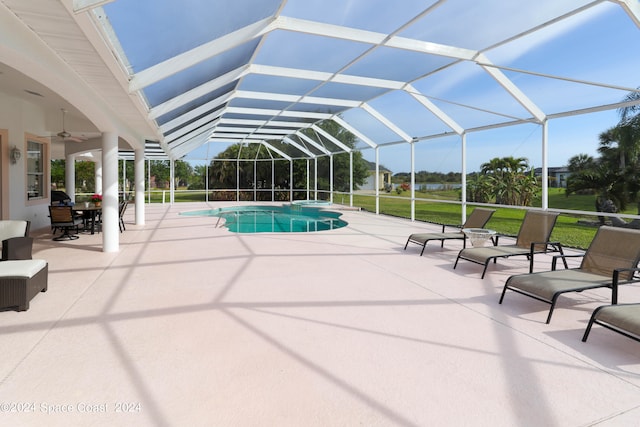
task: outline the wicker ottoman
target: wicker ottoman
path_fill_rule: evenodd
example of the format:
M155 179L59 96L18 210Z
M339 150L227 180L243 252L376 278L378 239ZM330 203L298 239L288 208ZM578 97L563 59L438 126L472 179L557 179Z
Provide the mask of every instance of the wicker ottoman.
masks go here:
M0 309L14 308L18 311L23 311L28 310L30 301L40 292L46 292L48 279L48 265L46 261L41 259L34 259L32 260L13 260L0 262Z

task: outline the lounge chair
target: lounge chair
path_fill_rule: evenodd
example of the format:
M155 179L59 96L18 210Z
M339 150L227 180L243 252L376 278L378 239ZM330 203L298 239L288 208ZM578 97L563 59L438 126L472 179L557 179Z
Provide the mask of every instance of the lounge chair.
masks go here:
M467 260L484 266L481 278L484 278L489 263L492 259L496 263L497 258L504 258L514 256L523 255L528 257L530 263L529 272L533 272L534 254L538 253L557 252L562 253L562 247L559 242L549 242L550 235L557 219L558 215L557 213L539 211L527 211L518 233L516 243L512 245L498 245L498 235L495 235L494 246L465 248L460 251L457 257L453 268L455 269L460 259Z
M633 276L640 258L640 230L626 229L617 227L601 226L595 236L584 255L574 255L583 258L579 268L560 270L555 270L555 261L560 257L565 258L569 255L555 256L552 265L552 271L515 275L508 278L504 286L500 300L501 304L508 289L516 292L547 303L551 305L547 318L546 323L550 322L556 302L559 296L568 292L579 292L589 289L605 287L612 288L612 303L617 304L617 284L638 281Z
M586 342L590 333L592 327L594 323L621 334L636 341L640 341L640 303L629 304L611 305L598 307L593 313L581 341Z
M428 242L432 240L440 240L442 248L445 240L463 240L463 247L466 247L466 235L462 232L462 228L483 228L489 220L495 211L495 210L480 208L475 208L457 232L445 232L445 227L448 225L442 224L442 233L415 233L410 235L405 245L405 251L409 243L413 243L423 246L420 255L422 256Z
M30 221L26 220L0 220L0 236L2 256L1 261L10 260L26 260L32 258L32 253L33 239L29 237Z
M48 265L46 261L42 259L29 259L27 260L16 260L0 261L0 310L8 309L12 308L18 311L25 311L29 309L29 304L32 299L41 292L46 292L48 285Z

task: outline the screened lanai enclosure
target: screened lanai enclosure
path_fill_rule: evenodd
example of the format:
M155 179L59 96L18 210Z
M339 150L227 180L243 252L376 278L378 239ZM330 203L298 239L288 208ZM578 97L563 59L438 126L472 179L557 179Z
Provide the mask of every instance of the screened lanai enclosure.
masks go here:
M616 123L616 110L637 101L625 99L638 91L638 58L633 53L639 41L640 8L637 1L477 1L458 0L393 2L369 0L336 1L290 0L162 2L116 0L91 10L129 74L129 91L144 99L162 134L160 144L169 157L207 163L231 144L261 144L270 161L257 160L253 174L278 161L290 168L295 159L303 159L309 166L308 182L294 182L298 197L313 197L316 159L357 150L375 164L400 164L403 171L438 170L444 162L464 177L482 162L505 153L525 158L542 169L550 167L549 158L566 160L568 140L577 141L574 155L582 151L590 138L582 133L583 122L603 121L602 131ZM346 145L317 125L330 120L356 137L353 146ZM270 191L291 177L272 177L249 180L256 193ZM256 160L238 153L235 170L244 170L240 162ZM247 182L238 181L238 189L247 190Z
M121 147L121 159L143 149L145 159L183 160L207 167L217 161L235 164L236 192L247 190L274 194L277 188L290 190L288 198L333 197L333 168L318 179L316 162L356 152L376 166L371 173L378 177L381 164L396 172L411 172L411 191L416 170L456 171L462 175L462 204L465 200L466 176L491 158L506 155L525 158L542 172L542 207L547 209L548 167L565 165L570 156L585 152L596 155L599 134L620 122L619 110L639 105L640 5L637 0L405 0L393 2L385 0L111 0L37 1L3 0L4 4L26 23L117 113L140 116L155 133L147 133L144 141L127 141L131 148ZM114 77L134 109L123 109L112 94ZM354 138L349 145L320 125L328 122ZM234 159L218 159L217 155L236 143L243 147ZM94 67L82 59L87 47L104 62ZM49 21L37 7L55 8L53 3L65 6ZM304 169L305 182L291 182L294 168ZM91 43L81 47L68 42L81 35ZM259 155L242 156L254 144L260 144ZM341 191L352 194L353 182ZM374 197L380 196L380 186L376 184ZM241 180L240 172L252 178Z

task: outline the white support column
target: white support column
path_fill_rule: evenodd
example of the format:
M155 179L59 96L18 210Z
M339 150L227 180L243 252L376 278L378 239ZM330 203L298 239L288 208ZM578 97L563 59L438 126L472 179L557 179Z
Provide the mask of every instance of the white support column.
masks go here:
M351 151L350 153L349 151L350 159L350 190L349 194L350 198L349 206L353 207L353 192L354 188L353 183L353 151Z
M375 147L375 174L376 174L374 182L375 190L375 209L376 215L380 213L380 203L379 182L379 155L379 147Z
M315 164L314 169L314 200L318 200L318 159L316 156L314 159Z
M329 185L330 197L330 202L333 203L334 196L333 192L334 188L334 171L333 154L330 154L330 181Z
M170 204L173 205L175 201L175 163L173 159L170 159Z
M310 162L308 158L306 160L306 200L309 200L310 198Z
M294 186L293 177L293 160L289 160L290 171L289 188L290 188L289 193L289 199L290 203L294 201L293 196L293 190Z
M542 169L541 173L542 183L542 209L547 211L548 207L548 121L546 118L542 123Z
M240 200L240 170L239 161L240 160L236 159L236 201L239 202Z
M103 252L115 252L119 251L119 233L118 194L118 135L114 132L104 132L102 135L102 193L103 197L102 206L102 224Z
M151 161L150 158L147 162L147 181L149 186L148 191L148 202L150 205L151 201Z
M410 211L411 221L415 221L415 141L410 141L410 151L411 155L410 164L411 171L410 172L410 194L411 204Z
M145 208L144 197L145 191L144 168L145 164L144 153L144 149L136 149L134 155L134 168L135 190L135 225L145 225Z
M74 154L70 154L65 156L65 188L66 192L71 198L72 202L75 202L76 199L75 194L75 160L76 156Z
M257 202L257 163L256 159L254 159L253 164L253 200Z
M122 158L122 200L126 200L127 198L127 194L126 189L127 191L126 182L127 178L126 171L126 160Z
M103 166L102 159L96 157L94 169L95 183L95 193L100 194L102 194L103 190L103 169L102 171Z
M208 179L209 173L209 160L207 156L207 161L205 164L205 201L209 203L209 177Z
M467 160L466 156L467 140L467 134L462 132L461 137L461 197L462 208L461 219L461 224L465 224L466 220L467 194L467 184L466 180L467 172Z
M275 162L272 158L271 163L271 188L272 202L276 201L275 200Z

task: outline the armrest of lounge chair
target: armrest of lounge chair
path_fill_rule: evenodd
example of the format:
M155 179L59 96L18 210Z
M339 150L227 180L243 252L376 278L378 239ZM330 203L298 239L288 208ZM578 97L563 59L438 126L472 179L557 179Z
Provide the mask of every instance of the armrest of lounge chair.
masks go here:
M529 274L533 272L534 258L534 254L536 253L559 252L561 257L563 258L563 262L566 268L568 268L567 262L564 258L564 254L562 246L560 242L531 242L529 258L530 264ZM552 261L552 269L555 270L555 264L556 260L555 257ZM536 246L540 246L541 245L545 246L543 250L536 250ZM551 246L551 249L548 247Z
M621 282L619 279L620 274L626 272L640 272L640 268L618 268L614 269L613 274L612 283L611 288L612 286L612 304L617 304L618 296L618 287L619 283L627 283L636 282L640 280L640 278L636 278L634 281L633 274L630 279L625 280Z
M556 271L557 259L562 257L565 268L566 270L568 267L568 265L566 261L566 258L582 258L586 255L584 254L578 254L568 255L563 253L560 255L554 255L552 261L552 271Z
M32 254L33 238L29 237L13 237L2 241L2 261L11 260L28 260L32 259Z
M460 224L444 224L443 222L442 226L442 230L443 234L446 230L446 227L455 228L459 230L461 230L463 226Z

